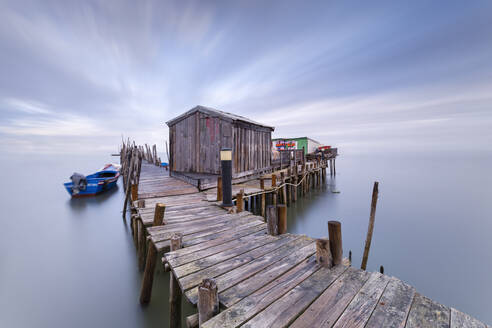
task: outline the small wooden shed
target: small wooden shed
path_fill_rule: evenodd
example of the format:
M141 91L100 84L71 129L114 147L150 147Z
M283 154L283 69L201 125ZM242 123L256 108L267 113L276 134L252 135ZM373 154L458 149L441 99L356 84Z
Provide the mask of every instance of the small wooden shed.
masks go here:
M270 169L272 152L271 145L271 134L274 128L251 120L241 116L202 106L196 106L185 113L167 122L169 129L170 154L169 163L171 172L210 174L221 174L221 165L219 156L221 148L231 148L233 152L233 179L248 175L262 172Z

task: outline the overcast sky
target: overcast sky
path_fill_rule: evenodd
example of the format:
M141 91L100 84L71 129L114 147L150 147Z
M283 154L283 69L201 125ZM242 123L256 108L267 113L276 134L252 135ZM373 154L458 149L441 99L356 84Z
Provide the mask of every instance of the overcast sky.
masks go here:
M0 1L0 150L11 152L84 152L115 151L123 135L141 142L157 143L160 150L169 133L164 122L199 104L238 114L276 127L274 136L309 136L326 144L339 146L346 152L356 152L368 149L392 150L411 149L492 149L492 1L165 1Z

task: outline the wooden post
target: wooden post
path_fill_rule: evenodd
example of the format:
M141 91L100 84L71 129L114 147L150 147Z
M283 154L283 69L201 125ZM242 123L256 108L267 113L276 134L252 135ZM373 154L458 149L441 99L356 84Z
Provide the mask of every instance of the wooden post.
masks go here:
M157 252L155 246L151 240L149 240L147 246L147 254L145 268L142 283L140 295L140 304L146 304L150 301L152 290L154 274L156 262ZM161 203L157 203L155 209L153 226L157 226L162 225L164 216L165 205Z
M290 185L288 186L286 186L287 196L287 204L290 205L292 201L292 189ZM292 178L291 169L290 166L287 170L287 179L289 183L292 183Z
M145 232L145 228L143 224L141 219L140 219L138 220L137 221L137 242L138 262L138 266L140 271L144 271L146 262L146 247Z
M275 236L279 234L278 223L277 211L276 206L270 204L267 208L267 230L269 235L271 235Z
M139 201L138 199L137 206L139 208L145 208L145 199L140 199Z
M151 297L153 282L155 267L156 263L157 251L154 245L150 239L148 242L148 250L145 268L144 274L141 287L140 298L140 303L145 304L149 303Z
M381 265L380 268L380 273L383 274L384 274L384 266Z
M286 187L284 184L285 184L285 176L284 172L281 172L281 184L283 184L282 190L282 194L281 199L282 197L282 202L283 204L287 204L287 200Z
M342 263L343 256L342 241L341 227L341 223L337 221L328 221L329 240L330 244L330 249L332 256L333 261L333 265L338 265Z
M242 188L239 193L236 196L236 212L238 213L242 212L244 208L243 205L243 199L244 191Z
M292 202L296 202L297 200L297 188L298 176L297 169L294 173L293 182L294 186L292 186Z
M287 208L285 204L281 204L283 205L277 205L278 228L278 235L283 234L287 232Z
M368 230L365 245L363 257L361 267L362 270L366 270L369 253L371 244L372 237L374 226L375 217L377 201L378 197L378 182L375 182L373 187L373 191L371 205L371 209Z
M316 260L318 264L324 267L331 268L333 265L332 255L330 249L330 244L328 239L316 239Z
M220 176L218 176L217 181L217 201L222 201L222 177Z
M138 184L134 183L133 185L132 183L131 190L131 195L132 201L136 201L138 198Z
M261 205L260 203L261 211L261 216L265 218L266 218L266 195L267 194L263 193L261 195ZM264 179L262 178L260 178L260 188L263 192L265 190L264 181Z
M181 328L181 302L182 294L181 289L175 275L171 271L170 278L170 293L169 297L170 307L170 313L169 317L170 321L170 328ZM182 233L176 233L178 232L172 234L170 242L170 251L176 251L182 247Z
M336 176L336 156L333 160L333 175Z
M155 211L154 216L153 226L158 226L163 224L163 221L165 209L165 205L161 203L157 203L155 207Z
M274 187L275 188L277 184L277 178L275 174L272 174L271 177L271 183L272 187Z
M204 278L198 287L198 305L197 303L199 318L199 326L200 326L219 312L219 307L218 290L217 285L214 279L208 278Z
M195 328L199 326L199 317L198 313L192 315L187 317L186 320L186 327L189 328Z

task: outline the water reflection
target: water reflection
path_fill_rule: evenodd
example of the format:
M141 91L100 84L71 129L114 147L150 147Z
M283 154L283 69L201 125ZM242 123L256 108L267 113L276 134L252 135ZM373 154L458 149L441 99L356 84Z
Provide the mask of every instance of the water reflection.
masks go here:
M118 184L109 190L103 192L99 194L92 196L74 198L72 197L66 201L71 209L76 212L82 212L89 206L100 206L102 203L107 202L108 199L112 197L119 192L119 188Z

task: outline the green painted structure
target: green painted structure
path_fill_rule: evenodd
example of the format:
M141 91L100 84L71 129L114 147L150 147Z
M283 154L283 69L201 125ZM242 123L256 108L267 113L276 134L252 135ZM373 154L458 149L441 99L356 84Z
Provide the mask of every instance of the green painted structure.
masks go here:
M296 138L276 138L272 139L272 148L279 150L298 149L302 149L304 146L304 154L312 153L319 147L323 145L317 141L307 137L300 137Z

